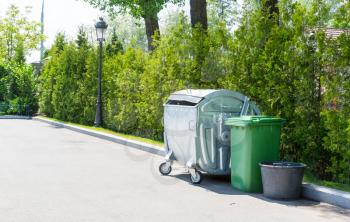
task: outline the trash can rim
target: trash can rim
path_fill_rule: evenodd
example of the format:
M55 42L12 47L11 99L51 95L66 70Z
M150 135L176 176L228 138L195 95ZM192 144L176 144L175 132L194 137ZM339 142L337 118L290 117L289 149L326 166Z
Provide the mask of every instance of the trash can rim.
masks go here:
M280 125L285 123L286 121L285 119L277 117L266 116L264 115L258 115L254 116L250 116L234 117L227 119L228 120L224 123L227 125L239 126L256 125Z
M275 168L304 168L308 165L302 163L296 162L278 161L263 161L258 164L262 167Z

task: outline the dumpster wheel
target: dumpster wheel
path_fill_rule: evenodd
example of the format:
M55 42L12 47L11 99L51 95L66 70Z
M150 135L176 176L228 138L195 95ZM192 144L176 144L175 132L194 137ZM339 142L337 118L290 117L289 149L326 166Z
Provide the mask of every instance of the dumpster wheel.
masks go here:
M200 184L202 180L203 176L201 172L197 170L193 170L192 173L190 170L190 176L192 184Z
M167 163L169 162L163 162L165 163L161 163L159 167L159 172L163 175L169 175L171 173L172 169L171 164Z

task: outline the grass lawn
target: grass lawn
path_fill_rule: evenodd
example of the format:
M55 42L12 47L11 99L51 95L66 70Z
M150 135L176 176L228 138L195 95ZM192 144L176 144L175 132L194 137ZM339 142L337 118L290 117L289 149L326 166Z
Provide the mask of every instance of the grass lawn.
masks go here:
M313 176L310 172L306 171L304 177L304 182L309 183L310 183L314 184L331 188L344 191L346 192L350 192L350 184L343 184L329 181L321 180L318 179Z
M57 119L41 116L37 116L40 118L46 119L50 120L67 124L71 125L76 126L87 129L94 130L101 132L110 134L128 139L137 140L135 141L143 142L157 146L161 149L163 148L164 144L162 142L146 138L139 137L137 136L120 133L107 129L99 127L88 126L74 123L63 121Z

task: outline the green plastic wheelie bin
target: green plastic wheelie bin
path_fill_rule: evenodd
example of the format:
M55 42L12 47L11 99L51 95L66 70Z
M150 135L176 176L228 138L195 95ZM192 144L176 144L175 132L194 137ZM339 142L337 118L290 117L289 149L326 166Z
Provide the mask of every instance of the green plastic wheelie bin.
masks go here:
M265 161L275 161L279 160L279 153L281 129L282 125L285 121L284 119L266 116L242 116L244 117L230 118L225 123L231 127L231 183L233 187L242 191L255 193L262 192L262 187L261 172L259 163Z

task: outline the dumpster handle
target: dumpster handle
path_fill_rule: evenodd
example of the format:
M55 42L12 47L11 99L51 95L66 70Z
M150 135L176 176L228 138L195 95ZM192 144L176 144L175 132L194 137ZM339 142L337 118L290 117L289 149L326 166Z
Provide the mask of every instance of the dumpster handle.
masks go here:
M200 135L201 150L204 160L204 161L210 168L214 169L216 168L215 163L215 161L211 161L216 159L216 152L212 153L212 160L210 159L208 151L208 148L204 140L205 136L205 133L206 129L210 129L212 135L213 133L213 128L207 128L203 125L201 124L200 128L200 132L201 136ZM212 139L210 146L211 144L212 148L211 146L212 150L215 146L215 142L213 136L211 135L211 139Z
M244 99L244 101L243 106L241 111L240 116L242 116L246 115L249 107L249 98L245 96Z

